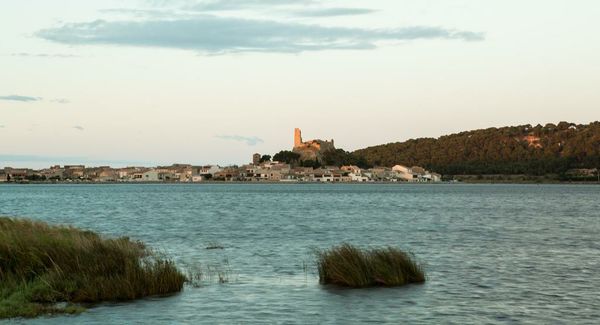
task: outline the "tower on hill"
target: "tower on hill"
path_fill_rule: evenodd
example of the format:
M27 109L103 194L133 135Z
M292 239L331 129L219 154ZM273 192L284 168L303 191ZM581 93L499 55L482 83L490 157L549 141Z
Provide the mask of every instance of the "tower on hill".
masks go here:
M302 138L301 131L299 128L295 128L294 141L294 147L296 147L301 146L302 142Z
M302 134L300 129L296 127L294 134L294 143L293 152L300 154L300 160L322 160L322 156L324 152L331 150L335 150L334 144L334 140L329 141L319 140L311 140L304 142L302 138Z

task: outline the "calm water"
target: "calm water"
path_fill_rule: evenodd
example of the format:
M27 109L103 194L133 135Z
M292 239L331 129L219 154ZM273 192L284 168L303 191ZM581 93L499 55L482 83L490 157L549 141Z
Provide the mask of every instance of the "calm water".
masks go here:
M183 293L171 297L148 299L130 303L100 305L79 316L47 318L29 321L33 323L148 323L159 322L182 323L461 323L597 323L600 319L600 186L521 185L293 185L58 185L0 186L0 215L29 217L55 223L71 224L113 236L129 235L171 255L182 268L204 267L228 272L229 283L221 284L210 278L200 287L186 287ZM313 248L325 248L347 241L361 246L395 245L411 251L426 264L427 284L391 289L350 290L319 286L311 253ZM211 243L223 244L225 250L206 250Z

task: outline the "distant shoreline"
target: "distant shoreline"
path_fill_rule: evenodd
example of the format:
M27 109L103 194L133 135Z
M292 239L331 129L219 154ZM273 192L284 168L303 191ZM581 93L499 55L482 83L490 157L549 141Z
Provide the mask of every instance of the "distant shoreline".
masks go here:
M447 182L387 182L383 181L373 182L297 182L263 181L257 182L235 181L214 181L192 182L98 182L93 182L89 181L83 182L52 182L42 181L20 182L1 182L0 186L15 185L113 185L318 185L322 184L329 185L396 185L400 186L411 185L501 185L600 185L600 182L584 181L554 181L550 180L542 181L496 181L482 180L478 181L472 180L467 181Z

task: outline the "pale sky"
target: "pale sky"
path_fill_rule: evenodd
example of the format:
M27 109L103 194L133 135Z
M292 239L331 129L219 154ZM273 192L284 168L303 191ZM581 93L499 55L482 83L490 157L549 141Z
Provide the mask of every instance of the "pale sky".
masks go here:
M420 137L435 137L465 130L508 125L568 122L587 123L600 119L600 2L593 0L564 1L552 0L419 0L244 0L100 0L1 0L0 11L0 166L44 167L51 164L82 163L89 165L151 165L176 163L209 164L239 164L249 162L254 152L269 154L293 147L293 128L301 127L305 138L335 139L337 147L350 150Z

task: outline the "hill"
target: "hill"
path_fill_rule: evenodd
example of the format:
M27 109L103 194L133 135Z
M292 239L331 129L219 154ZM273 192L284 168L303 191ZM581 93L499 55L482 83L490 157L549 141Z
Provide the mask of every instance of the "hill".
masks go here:
M485 129L463 132L435 138L412 139L405 142L391 143L358 150L352 153L370 164L381 166L392 166L396 164L423 166L445 175L483 175L502 174L511 175L524 174L529 175L564 174L571 169L600 167L600 122L595 122L585 125L579 125L561 121L558 125L551 124L534 126L528 125Z

